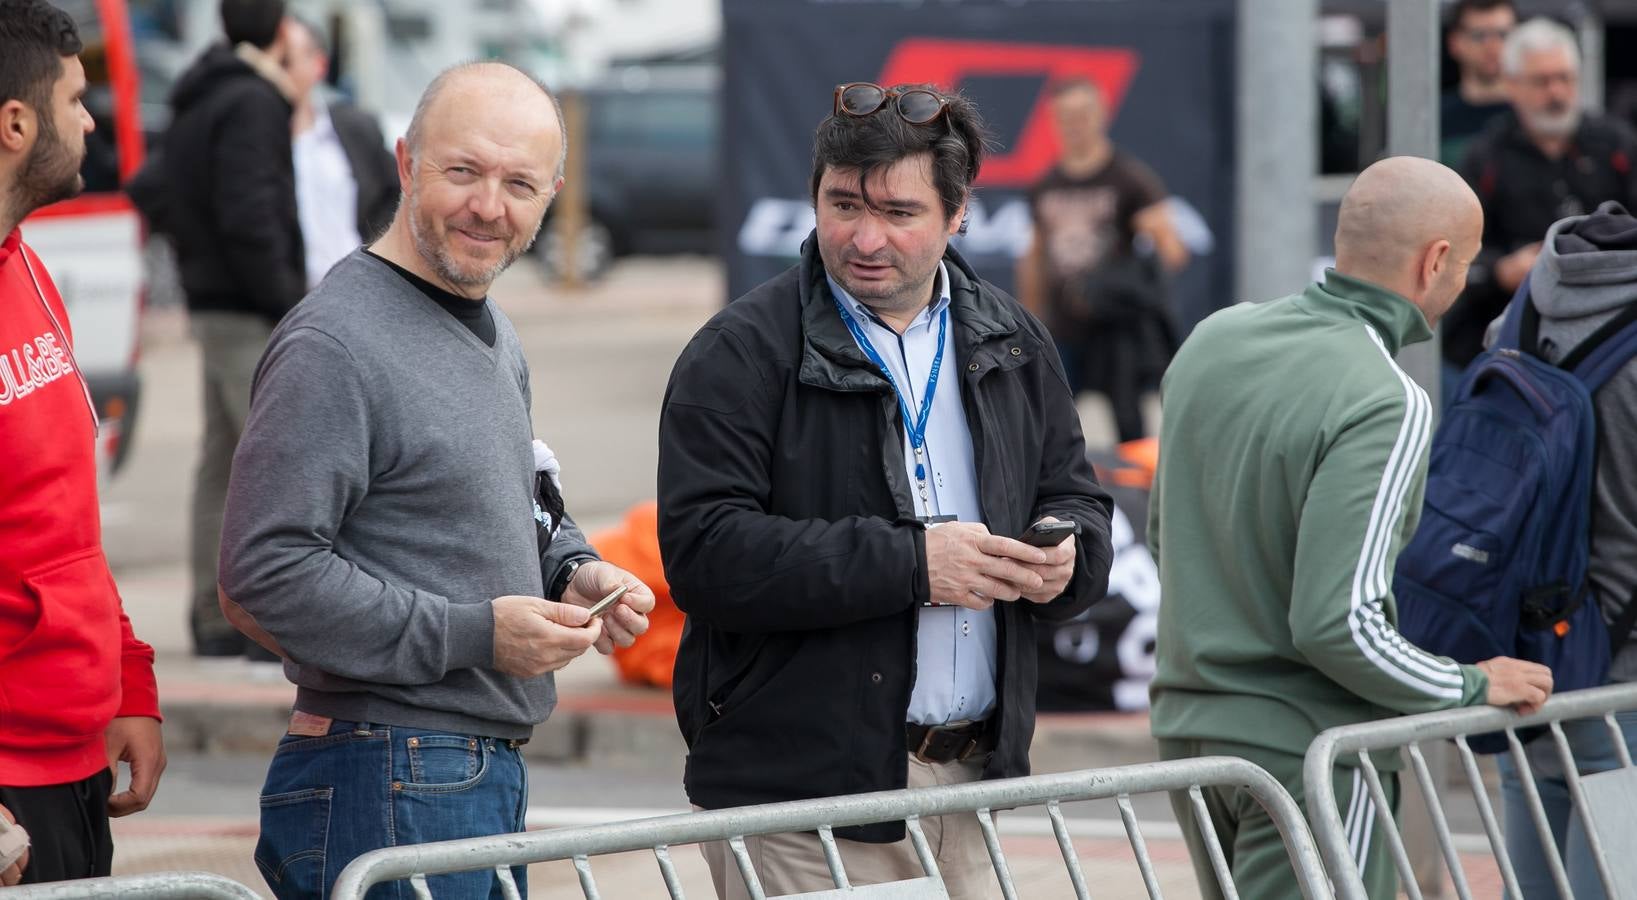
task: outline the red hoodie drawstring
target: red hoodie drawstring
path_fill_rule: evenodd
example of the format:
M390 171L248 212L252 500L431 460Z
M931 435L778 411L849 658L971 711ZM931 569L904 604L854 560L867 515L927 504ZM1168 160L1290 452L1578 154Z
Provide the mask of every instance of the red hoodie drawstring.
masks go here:
M93 421L94 433L100 433L100 421L88 383L83 374L74 355L73 346L61 324L57 319L45 296L29 259L29 251L19 243L18 252L29 274L38 298L52 324L63 347L68 354L76 376L79 381Z

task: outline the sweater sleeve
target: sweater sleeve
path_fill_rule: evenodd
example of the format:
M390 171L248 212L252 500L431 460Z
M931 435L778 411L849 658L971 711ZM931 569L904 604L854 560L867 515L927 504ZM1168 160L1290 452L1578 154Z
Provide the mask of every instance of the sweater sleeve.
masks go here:
M328 335L309 328L294 328L275 337L257 373L250 413L234 461L225 511L219 568L222 591L276 640L295 662L347 678L383 684L426 684L440 681L450 670L491 666L493 661L493 614L491 604L472 597L461 602L376 577L335 552L333 543L348 513L362 501L370 485L371 442L368 401L360 374L344 347Z
M549 593L562 576L563 569L569 562L601 559L596 549L590 544L572 516L565 512L563 521L541 560L542 584ZM561 599L560 596L547 599Z
M1405 714L1480 704L1487 693L1487 678L1478 670L1426 652L1408 642L1396 629L1396 611L1391 593L1391 573L1404 536L1406 504L1425 476L1433 410L1425 394L1405 379L1403 394L1371 405L1341 428L1324 450L1301 507L1289 617L1293 646L1310 664L1365 701Z

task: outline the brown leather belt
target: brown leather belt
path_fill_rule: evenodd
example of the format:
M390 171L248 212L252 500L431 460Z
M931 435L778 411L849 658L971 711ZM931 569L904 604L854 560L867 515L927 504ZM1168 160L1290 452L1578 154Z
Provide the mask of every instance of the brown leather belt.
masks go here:
M933 726L914 724L906 725L906 744L911 754L924 763L945 763L985 757L994 751L997 741L996 729L990 728L988 720L948 725Z

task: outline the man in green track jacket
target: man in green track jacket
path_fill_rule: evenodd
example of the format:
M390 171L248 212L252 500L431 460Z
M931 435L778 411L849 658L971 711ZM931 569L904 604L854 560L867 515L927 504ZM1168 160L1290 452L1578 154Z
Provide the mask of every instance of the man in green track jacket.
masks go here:
M1332 726L1483 703L1533 710L1551 693L1549 669L1502 657L1468 667L1418 649L1399 635L1390 583L1395 557L1418 523L1434 412L1425 393L1393 361L1401 346L1425 340L1458 295L1481 242L1482 215L1478 201L1455 172L1429 160L1401 157L1376 163L1359 176L1343 199L1336 236L1337 264L1322 283L1273 302L1232 307L1203 321L1180 351L1163 382L1164 418L1148 535L1163 582L1151 725L1164 759L1230 754L1267 768L1305 806L1300 763L1317 733ZM1280 835L1267 815L1243 790L1211 789L1206 800L1241 896L1263 899L1300 896ZM1371 898L1394 898L1397 878L1366 788L1355 768L1337 769L1333 785ZM1195 828L1184 827L1205 897L1222 897ZM1180 822L1193 822L1185 796L1173 801ZM1397 804L1396 774L1384 777L1390 803Z

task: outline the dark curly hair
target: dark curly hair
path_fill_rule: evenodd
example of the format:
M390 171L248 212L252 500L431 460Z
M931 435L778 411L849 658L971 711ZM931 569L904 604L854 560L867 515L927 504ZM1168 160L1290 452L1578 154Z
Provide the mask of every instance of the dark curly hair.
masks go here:
M79 54L83 47L76 25L68 14L43 0L0 0L0 103L19 100L50 120L52 88L63 73L62 58Z
M913 125L899 116L890 102L869 116L831 115L819 124L815 137L810 193L816 204L820 183L827 168L857 170L862 184L872 171L891 167L900 160L923 152L932 155L934 183L943 206L946 219L953 218L970 195L971 187L979 172L986 149L985 126L974 104L961 94L945 92L930 84L893 85L892 91L926 90L943 97L947 105L942 115L927 124ZM871 203L866 189L862 198L867 206Z

